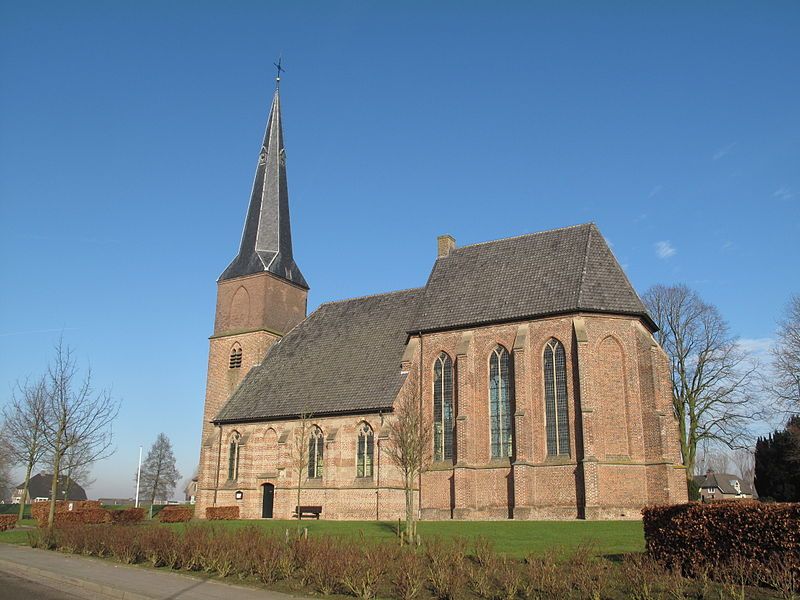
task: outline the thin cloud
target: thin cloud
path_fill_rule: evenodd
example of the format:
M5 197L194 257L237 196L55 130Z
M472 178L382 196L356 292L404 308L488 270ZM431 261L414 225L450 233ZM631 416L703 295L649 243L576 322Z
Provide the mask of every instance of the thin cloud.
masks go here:
M772 196L781 200L788 200L798 195L789 188L789 186L782 186L772 194Z
M761 363L769 362L770 351L775 341L771 338L742 338L736 341L739 348L753 359Z
M45 333L59 332L68 331L73 331L79 328L54 328L52 329L48 329L32 330L12 332L0 332L0 337L6 337L20 335L27 335Z
M729 154L733 148L737 145L737 141L732 143L717 150L712 156L712 160L717 161Z
M662 190L663 189L661 185L657 185L652 188L652 189L648 196L648 198L652 198L659 194Z
M673 245L668 241L657 241L654 245L657 256L661 259L668 259L673 256L678 252Z
M722 245L720 249L724 251L729 249L733 247L734 245L733 241L727 240Z

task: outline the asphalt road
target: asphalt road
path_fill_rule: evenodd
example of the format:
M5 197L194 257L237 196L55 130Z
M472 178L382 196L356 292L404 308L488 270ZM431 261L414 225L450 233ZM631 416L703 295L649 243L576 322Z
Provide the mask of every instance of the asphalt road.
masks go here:
M81 600L81 597L77 596L49 587L0 571L0 600Z

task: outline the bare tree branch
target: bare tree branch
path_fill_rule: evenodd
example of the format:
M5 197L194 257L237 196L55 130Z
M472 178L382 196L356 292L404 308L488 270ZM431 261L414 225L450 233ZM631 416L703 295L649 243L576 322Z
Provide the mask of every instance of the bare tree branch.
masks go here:
M668 286L656 285L643 296L649 312L659 326L656 338L671 360L674 413L678 421L682 454L688 477L694 472L698 443L721 444L730 448L749 447L752 441L748 429L749 422L760 412L750 391L757 368L738 344L716 307L703 301L698 294L684 285Z
M55 505L62 462L71 449L81 446L81 466L85 466L111 455L115 450L112 446L112 424L119 411L119 405L105 389L95 393L92 386L90 370L81 378L71 349L60 339L55 348L55 357L48 369L45 381L45 402L47 417L44 421L43 432L48 453L53 459L53 472L48 527L52 528L55 514Z
M432 418L421 410L418 396L414 391L400 396L395 404L394 411L389 424L389 434L386 452L389 459L401 472L405 494L406 532L407 539L412 540L416 535L416 521L413 503L413 494L417 479L429 466L432 456ZM409 386L410 391L415 386Z
M3 432L4 446L3 453L6 457L6 462L25 467L25 475L18 516L18 520L22 519L27 498L29 482L33 470L42 459L46 448L43 437L43 429L46 416L46 387L44 377L34 382L18 383L10 401L3 409Z
M769 383L768 388L780 409L791 414L800 413L800 295L795 295L790 300L786 308L783 318L778 322L777 341L771 350L773 378Z

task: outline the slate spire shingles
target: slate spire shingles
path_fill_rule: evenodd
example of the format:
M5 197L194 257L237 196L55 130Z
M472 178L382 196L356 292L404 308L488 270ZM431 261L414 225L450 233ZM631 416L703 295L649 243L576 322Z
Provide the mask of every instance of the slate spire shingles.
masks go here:
M282 127L279 89L276 88L259 157L239 251L236 257L220 276L220 281L267 271L305 288L309 287L293 258L286 170L286 159Z

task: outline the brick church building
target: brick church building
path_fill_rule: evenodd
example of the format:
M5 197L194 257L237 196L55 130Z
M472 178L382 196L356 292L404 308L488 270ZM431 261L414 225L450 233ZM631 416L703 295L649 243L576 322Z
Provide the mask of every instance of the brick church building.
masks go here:
M439 236L437 255L425 287L325 303L307 316L308 283L293 259L280 98L275 91L238 253L219 278L214 330L210 344L197 499L197 516L204 517L206 507L239 505L242 518L290 518L297 504L298 464L302 464L302 505L320 506L328 519L395 519L404 513L404 496L400 476L386 454L392 410L401 394L413 394L432 422L431 461L414 495L422 519L602 519L639 518L642 506L687 501L687 485L672 408L668 358L652 337L656 327L595 224L585 224L459 247L451 236ZM300 458L297 440L302 427L307 433Z

